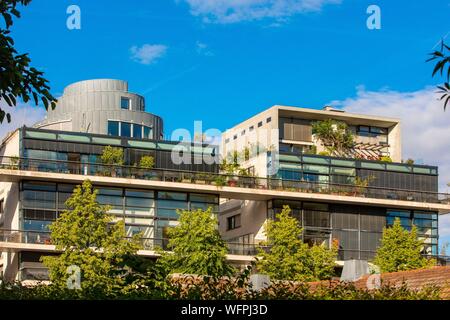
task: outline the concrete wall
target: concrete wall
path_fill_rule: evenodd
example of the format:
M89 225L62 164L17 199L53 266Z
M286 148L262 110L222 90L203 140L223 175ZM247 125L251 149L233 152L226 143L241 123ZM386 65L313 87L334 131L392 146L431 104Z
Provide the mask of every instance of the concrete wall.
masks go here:
M256 242L263 240L265 240L264 229L264 224L267 219L267 201L230 200L220 204L219 225L219 232L225 240L231 239L249 234L253 234ZM231 230L227 230L227 218L240 213L241 217L241 227Z
M66 87L64 91L63 96L59 98L56 108L52 110L49 108L46 119L36 124L34 127L57 130L64 130L102 134L107 134L107 129L108 120L117 120L139 124L148 126L153 128L153 139L161 139L163 132L163 122L161 118L151 113L145 112L145 99L140 95L128 92L128 83L120 80L104 79L96 79L77 82ZM121 96L130 99L131 105L131 110L126 110L121 108Z
M395 162L402 162L400 161L405 160L407 159L402 159L402 150L401 129L401 125L399 122L398 124L390 128L388 134L388 139L390 147L390 156L394 163Z
M0 182L0 201L2 198L4 202L3 207L3 214L0 214L0 228L5 229L16 230L20 229L19 224L20 223L19 216L19 182ZM11 281L16 280L18 268L18 254L6 251L1 252L0 267L5 280ZM19 140L19 131L17 130L9 134L2 142L0 149L0 156L10 157L19 156L19 149L20 145ZM9 164L9 159L1 159L5 164Z

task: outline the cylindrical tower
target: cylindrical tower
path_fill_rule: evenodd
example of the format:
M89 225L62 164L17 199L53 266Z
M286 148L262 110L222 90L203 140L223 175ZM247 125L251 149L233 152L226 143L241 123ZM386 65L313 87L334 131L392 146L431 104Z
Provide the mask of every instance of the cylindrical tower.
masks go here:
M161 140L163 135L163 122L160 117L145 111L145 99L140 95L128 92L128 85L127 81L108 79L97 79L77 82L66 87L62 96L58 100L55 110L48 110L46 119L36 124L35 127L40 128L56 130L102 134Z

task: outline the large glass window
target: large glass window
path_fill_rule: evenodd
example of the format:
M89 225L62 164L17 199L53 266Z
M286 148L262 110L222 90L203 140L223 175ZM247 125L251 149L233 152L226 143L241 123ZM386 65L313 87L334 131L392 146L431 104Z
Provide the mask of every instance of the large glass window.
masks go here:
M121 136L124 137L131 137L131 124L126 122L121 122Z
M22 193L22 206L25 208L37 208L56 209L56 185L50 184L24 183L23 187L24 189Z
M108 135L115 136L119 136L119 123L118 121L114 121L108 120Z
M123 204L122 189L116 188L118 189L112 188L99 188L98 191L97 200L100 204L105 205L111 206L111 210L108 212L118 214L123 214Z
M388 210L387 215L387 225L391 227L394 223L396 219L399 219L402 227L408 230L410 230L412 221L411 220L411 213L410 211L396 210Z
M145 216L154 216L155 214L154 208L155 206L153 191L144 191L127 189L125 192L126 199L125 200L125 211L126 215Z
M297 171L284 170L280 170L279 172L279 176L284 180L301 180L301 172Z
M50 232L49 227L52 223L53 221L40 220L36 220L24 219L24 230L27 231Z
M138 124L133 124L133 138L136 138L141 139L142 137L142 126Z

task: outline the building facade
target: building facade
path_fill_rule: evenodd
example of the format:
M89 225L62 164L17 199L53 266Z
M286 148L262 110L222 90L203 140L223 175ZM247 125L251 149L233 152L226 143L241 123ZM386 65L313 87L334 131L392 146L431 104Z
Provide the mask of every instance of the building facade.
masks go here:
M437 193L438 171L437 167L401 163L400 121L393 119L352 114L328 110L322 111L290 107L275 106L225 132L220 152L218 147L194 142L161 141L162 120L144 112L143 98L127 93L126 82L113 80L92 80L68 86L55 111L50 111L46 120L32 128L19 128L4 139L0 147L0 270L6 280L46 279L47 271L39 261L41 256L58 254L51 240L48 227L65 209L65 202L76 186L89 178L98 192L98 202L111 206L110 214L117 220L124 219L127 237L142 232L142 249L138 253L151 259L157 258L155 247L167 248L167 229L177 225L177 209L210 209L219 217L219 229L229 248L228 259L237 264L246 264L253 260L258 242L265 240L264 225L268 219L274 219L284 205L288 204L304 229L303 238L305 242L329 245L335 241L339 243L339 260L372 258L380 239L382 230L398 217L406 228L416 225L425 242L423 254L437 255L439 214L450 212L449 196ZM357 138L351 154L342 158L319 155L323 147L312 132L312 121L331 119L345 121ZM225 158L235 152L245 154L240 164L246 175L220 172L220 154ZM103 164L100 156L107 146L123 149L124 163L120 165ZM101 97L111 95L111 111L98 118L97 113L104 105ZM140 168L140 159L150 155L154 160L154 168ZM390 156L395 162L384 162L373 159ZM122 108L121 97L128 97L131 101L122 105L132 109ZM86 122L73 110L84 110ZM86 104L85 96L90 96L94 102ZM151 134L145 134L145 126L151 128ZM123 132L123 123L132 125ZM370 179L366 186L359 183Z
M96 79L77 82L66 87L54 110L49 108L46 119L36 124L36 128L110 135L158 140L163 138L163 121L159 116L145 112L146 104L143 96L128 91L128 85L127 81L108 79Z
M419 235L424 241L423 254L436 256L438 249L438 213L448 213L448 209L434 207L430 204L448 201L447 197L438 194L438 167L402 163L400 121L395 119L354 114L328 108L317 110L279 106L274 106L226 131L222 138L222 151L227 159L238 156L242 167L251 176L266 177L274 189L297 191L297 198L274 197L264 201L254 201L230 199L222 202L220 213L220 228L225 239L234 243L255 243L265 240L264 223L269 219L273 219L285 204L289 206L302 227L304 242L328 245L337 242L339 249L339 260L356 259L372 260L381 239L383 228L390 225L398 217L404 227L410 229L413 225L417 226ZM313 123L328 119L344 122L354 137L353 147L345 157L333 157L321 154L326 148L313 131ZM350 197L358 201L345 201ZM381 160L392 158L391 162Z

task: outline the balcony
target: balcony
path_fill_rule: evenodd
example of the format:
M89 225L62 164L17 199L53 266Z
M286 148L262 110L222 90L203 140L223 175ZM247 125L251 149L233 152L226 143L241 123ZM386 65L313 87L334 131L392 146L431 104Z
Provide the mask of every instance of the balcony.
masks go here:
M0 253L4 248L12 249L16 249L16 251L22 251L20 250L49 252L56 251L55 247L52 243L50 233L48 232L36 231L20 230L0 229ZM229 255L248 256L255 256L257 253L257 244L247 244L225 241ZM168 251L168 245L169 239L165 238L140 238L141 250L154 252L159 248ZM145 254L141 251L142 255L148 255L150 254ZM152 255L157 257L157 254Z
M188 185L192 185L191 189L209 192L220 192L222 197L230 198L244 196L248 199L269 199L279 196L301 198L300 193L306 199L329 200L345 202L352 202L352 198L359 203L378 203L369 199L389 200L379 203L388 206L395 200L397 205L402 205L396 201L404 201L403 205L407 206L406 201L413 206L426 208L431 207L444 211L450 211L450 195L446 193L429 192L425 191L375 187L362 187L349 184L341 184L292 180L246 176L164 169L146 169L133 166L126 166L106 165L95 163L84 163L67 161L4 157L0 158L0 175L3 181L8 181L7 176L14 176L18 178L33 178L52 179L56 180L61 178L42 175L34 175L29 172L64 174L64 180L73 175L75 181L88 178L94 181L96 177L108 177L129 179L122 183L133 183L137 186L143 184L138 181L146 181L163 182L165 189L169 186L182 189ZM108 180L108 183L112 183L116 180ZM320 195L314 197L307 195ZM432 206L428 204L437 204Z

